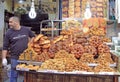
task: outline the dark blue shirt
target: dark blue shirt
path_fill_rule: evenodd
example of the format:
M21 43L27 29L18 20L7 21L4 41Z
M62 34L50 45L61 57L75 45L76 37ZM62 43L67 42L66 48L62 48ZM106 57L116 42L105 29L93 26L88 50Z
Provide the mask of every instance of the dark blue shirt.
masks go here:
M10 52L11 58L18 59L20 54L27 48L28 40L29 42L29 36L30 38L34 37L34 34L27 28L23 26L22 25L20 30L9 29L6 33L4 39L3 46L3 50L7 50L10 49Z

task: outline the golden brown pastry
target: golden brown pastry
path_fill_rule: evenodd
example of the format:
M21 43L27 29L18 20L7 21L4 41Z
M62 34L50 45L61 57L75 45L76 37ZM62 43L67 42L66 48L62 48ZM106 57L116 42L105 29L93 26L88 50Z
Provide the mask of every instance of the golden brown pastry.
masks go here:
M50 42L50 40L45 40L40 43L42 45L51 43Z
M51 44L46 44L41 47L43 48L49 48Z
M63 39L63 36L60 36L56 37L53 41L53 43L55 43Z
M80 1L76 1L75 4L76 7L80 7Z
M34 42L36 42L44 35L40 34L38 35L34 38Z
M34 43L33 46L33 47L38 48L40 48L40 45L38 43Z

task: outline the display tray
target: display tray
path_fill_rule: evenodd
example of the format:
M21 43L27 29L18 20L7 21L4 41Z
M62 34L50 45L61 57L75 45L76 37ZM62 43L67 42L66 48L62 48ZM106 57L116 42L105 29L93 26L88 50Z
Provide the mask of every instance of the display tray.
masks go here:
M41 31L52 31L52 27L51 29L50 29L45 28L41 29ZM54 28L53 31L61 30L63 29L58 29Z
M23 63L35 65L40 65L44 62L40 62L30 61L18 60L19 63ZM99 65L96 63L88 63L88 66L92 67L93 65L93 67ZM116 67L118 65L115 63L111 64L110 63L110 67Z
M115 72L94 72L80 71L75 71L77 70L70 72L63 71L65 72L61 71L63 72L57 70L53 70L43 69L34 70L30 70L26 68L19 68L21 69L17 68L16 69L16 70L21 71L33 72L38 73L51 73L55 74L53 73L58 74L77 74L90 75L120 75L120 72L119 71ZM119 63L119 58L116 54L112 53L111 52L111 57L115 63L111 64L109 64L110 66L111 67L116 69L119 70L119 65L118 61ZM25 65L30 64L35 66L38 65L40 66L43 62L28 61L21 60L19 60L17 61L21 64L27 64ZM88 63L88 66L93 67L97 66L99 64L95 63Z
M16 70L25 72L29 72L40 73L45 73L58 74L70 74L83 75L116 75L120 76L120 72L91 72L83 71L79 71L67 72L63 71L65 72L61 72L56 70L39 70L35 71L35 70L21 69L16 69Z
M89 63L88 66L92 67L93 66L97 66L99 64L95 63ZM108 65L111 67L116 67L118 65L115 63L111 64Z
M41 65L43 63L41 62L30 61L22 60L18 60L17 62L19 63L23 63L35 65Z

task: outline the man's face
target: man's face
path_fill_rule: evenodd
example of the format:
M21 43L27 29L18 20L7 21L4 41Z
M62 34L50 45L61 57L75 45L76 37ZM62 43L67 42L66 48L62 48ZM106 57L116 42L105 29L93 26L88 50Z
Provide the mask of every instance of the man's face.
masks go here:
M16 27L16 23L13 19L9 19L9 24L10 28L14 28L13 29Z

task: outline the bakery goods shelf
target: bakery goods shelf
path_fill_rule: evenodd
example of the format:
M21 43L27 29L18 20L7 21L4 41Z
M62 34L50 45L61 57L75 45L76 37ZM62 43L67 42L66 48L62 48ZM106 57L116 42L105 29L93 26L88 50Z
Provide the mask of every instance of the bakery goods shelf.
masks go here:
M38 71L34 70L31 70L27 68L16 68L16 70L26 72L31 72L38 73L42 73L55 74L66 74L70 75L68 74L81 75L115 75L120 76L120 72L92 72L82 71L78 71L66 72L67 71L61 72L57 70L46 70L48 69L44 70L36 70Z
M58 34L56 35L60 35L58 33L63 29L61 27L56 27L55 23L58 23L58 26L59 26L60 23L65 22L64 20L43 20L42 22L41 20L40 29L40 34L42 34L42 32L49 31L51 31L51 36L52 40L55 34L55 31L60 31L56 33ZM50 27L52 28L45 27L47 28L44 27L43 29L43 24L46 23L49 25L52 25Z
M41 29L41 31L52 31L52 29L51 29L43 28L45 29ZM58 31L63 29L53 29L53 31Z
M19 60L16 62L21 63L29 64L36 65L41 65L43 63L41 62L30 61L24 60Z
M99 64L95 63L88 63L88 66L97 66ZM109 64L110 67L116 67L118 65L115 63L113 64Z

